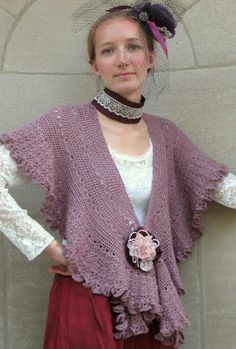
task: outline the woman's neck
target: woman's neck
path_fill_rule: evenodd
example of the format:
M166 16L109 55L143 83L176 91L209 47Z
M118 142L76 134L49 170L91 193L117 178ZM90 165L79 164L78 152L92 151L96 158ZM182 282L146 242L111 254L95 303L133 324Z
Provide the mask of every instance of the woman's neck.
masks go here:
M128 101L135 103L140 103L142 98L142 96L141 92L136 91L132 92L125 93L121 93L113 91L114 92L121 96L123 98L127 100Z
M140 101L136 102L129 100L113 91L107 88L106 88L98 94L93 100L92 103L96 108L100 112L107 117L122 123L130 124L135 123L139 123L141 119L143 111L145 100L144 96L141 96Z

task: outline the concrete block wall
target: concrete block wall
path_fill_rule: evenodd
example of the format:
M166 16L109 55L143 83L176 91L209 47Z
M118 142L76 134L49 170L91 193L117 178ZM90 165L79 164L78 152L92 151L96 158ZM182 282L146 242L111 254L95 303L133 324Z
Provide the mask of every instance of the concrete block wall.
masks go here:
M85 31L75 35L72 31L71 14L78 4L82 4L85 0L0 0L0 133L12 130L35 118L55 105L88 101L99 91L99 83L91 73L82 44L85 39ZM236 0L182 0L189 8L175 38L169 42L171 73L171 94L160 97L158 101L149 101L145 110L154 114L165 116L174 121L203 150L218 161L227 164L232 172L236 174L236 117L235 113L236 63ZM186 295L183 299L193 325L186 330L186 342L185 349L236 349L236 279L235 275L236 259L236 211L212 203L205 217L205 234L188 260L179 266L186 286ZM1 234L0 239L0 349L42 349L48 299L52 277L47 271L49 260L42 255L30 262ZM26 185L11 191L18 203L27 210L32 217L43 222L38 210L44 195L34 185Z

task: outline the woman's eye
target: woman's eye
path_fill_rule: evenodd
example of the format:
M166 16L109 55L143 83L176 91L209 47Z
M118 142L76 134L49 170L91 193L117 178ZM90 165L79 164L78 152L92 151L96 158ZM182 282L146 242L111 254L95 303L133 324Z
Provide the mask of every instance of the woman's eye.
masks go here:
M100 53L105 54L109 54L113 52L113 49L111 48L107 48L101 51L103 52Z
M133 44L128 47L132 50L136 50L141 49L141 46L136 44Z
M138 50L143 48L139 45L136 44L132 44L128 46L128 50L134 51ZM114 52L114 48L106 48L102 50L101 54L106 55L112 54Z

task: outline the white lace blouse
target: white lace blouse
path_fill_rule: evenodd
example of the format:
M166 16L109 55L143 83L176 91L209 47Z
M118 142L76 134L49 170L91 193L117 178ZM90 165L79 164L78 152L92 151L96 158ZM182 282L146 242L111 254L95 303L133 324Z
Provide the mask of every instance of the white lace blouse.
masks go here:
M27 210L21 208L7 190L14 186L26 183L30 181L30 177L26 176L11 157L9 152L3 144L0 147L0 230L30 261L36 257L51 243L54 238L50 233L45 230L42 226L29 216ZM149 148L144 154L137 156L133 156L119 153L111 148L109 150L116 165L124 184L132 205L141 225L143 225L148 205L151 188L152 176L152 154L153 150L151 142ZM214 196L214 200L226 206L236 209L236 176L232 174L228 174L219 184L217 191ZM62 243L66 243L65 239Z

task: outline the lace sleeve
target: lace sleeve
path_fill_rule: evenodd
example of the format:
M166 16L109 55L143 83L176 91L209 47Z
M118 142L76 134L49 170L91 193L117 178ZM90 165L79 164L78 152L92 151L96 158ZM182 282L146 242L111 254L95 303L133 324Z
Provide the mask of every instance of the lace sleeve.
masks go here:
M214 201L218 202L219 203L228 207L236 209L236 176L230 173L228 175L224 177L218 185L218 187L214 195Z
M0 145L0 171L1 177L7 185L8 187L12 187L24 184L30 181L30 177L25 175L22 170L22 169L18 168L16 163L12 158L10 155L10 151L3 145Z
M30 261L36 257L53 241L54 237L47 232L43 227L29 216L27 211L18 206L18 205L14 199L9 193L7 187L11 187L25 183L31 179L27 176L25 176L17 166L15 162L10 156L10 152L2 145L0 148L0 230Z

